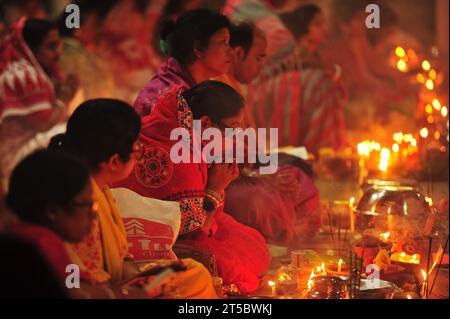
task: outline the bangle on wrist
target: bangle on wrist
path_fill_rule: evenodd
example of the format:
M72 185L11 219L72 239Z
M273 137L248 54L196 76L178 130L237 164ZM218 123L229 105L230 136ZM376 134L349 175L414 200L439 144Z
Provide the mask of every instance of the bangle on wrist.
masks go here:
M224 198L223 192L222 194L218 194L218 193L210 189L205 189L205 191L206 195L214 198L218 201L216 202L222 202Z

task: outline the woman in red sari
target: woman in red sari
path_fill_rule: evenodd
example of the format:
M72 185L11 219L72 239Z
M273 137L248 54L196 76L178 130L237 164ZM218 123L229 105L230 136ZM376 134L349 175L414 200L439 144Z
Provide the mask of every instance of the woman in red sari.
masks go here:
M200 150L200 144L192 132L194 120L201 120L201 130L211 127L223 129L227 127L235 128L241 126L244 114L242 97L228 85L215 81L205 81L186 91L180 86L175 86L158 99L151 114L143 118L143 124L140 141L144 146L143 158L136 163L134 172L119 186L128 188L144 196L153 198L179 201L182 214L181 227L178 242L215 255L218 272L227 288L236 293L247 293L259 288L259 278L268 268L270 257L264 238L256 230L239 223L223 211L223 194L226 187L238 175L237 166L233 164L214 164L209 168L203 160L199 163L185 162L176 163L172 160L171 151L177 142L169 137L175 128L184 128L190 134L189 139L194 146L189 149L191 156Z

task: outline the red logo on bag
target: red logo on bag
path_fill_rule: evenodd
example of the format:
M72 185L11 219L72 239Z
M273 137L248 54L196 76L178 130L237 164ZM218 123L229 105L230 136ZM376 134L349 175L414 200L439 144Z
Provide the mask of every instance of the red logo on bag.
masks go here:
M164 224L139 218L123 218L130 250L130 253L133 254L136 261L147 261L157 259L171 259L175 257L171 249L173 242L174 234L171 226Z

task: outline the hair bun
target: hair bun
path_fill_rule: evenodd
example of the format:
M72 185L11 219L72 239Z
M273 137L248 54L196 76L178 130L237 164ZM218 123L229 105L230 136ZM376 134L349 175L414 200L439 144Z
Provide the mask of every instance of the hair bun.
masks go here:
M168 19L163 22L161 29L160 39L166 42L167 42L168 38L174 31L176 27L176 23L174 19Z

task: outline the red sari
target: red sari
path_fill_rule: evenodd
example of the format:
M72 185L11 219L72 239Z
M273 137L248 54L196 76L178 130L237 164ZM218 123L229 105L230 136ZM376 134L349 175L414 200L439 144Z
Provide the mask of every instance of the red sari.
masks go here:
M206 219L206 213L203 209L204 192L207 180L207 168L205 163L173 163L170 157L170 149L177 141L170 141L170 132L176 128L185 128L191 135L192 129L192 113L181 94L183 89L179 86L175 86L158 99L150 115L143 118L140 140L145 146L145 152L142 160L136 163L134 172L123 182L118 186L128 188L144 196L165 200L179 201L182 215L180 235L186 235L201 228ZM267 269L271 259L264 239L261 234L252 228L240 224L231 216L219 209L214 217L214 221L211 230L211 236L201 235L195 239L179 239L178 241L197 249L214 254L216 259L218 273L226 285L235 285L241 293L246 293L256 290L259 285L259 278Z

